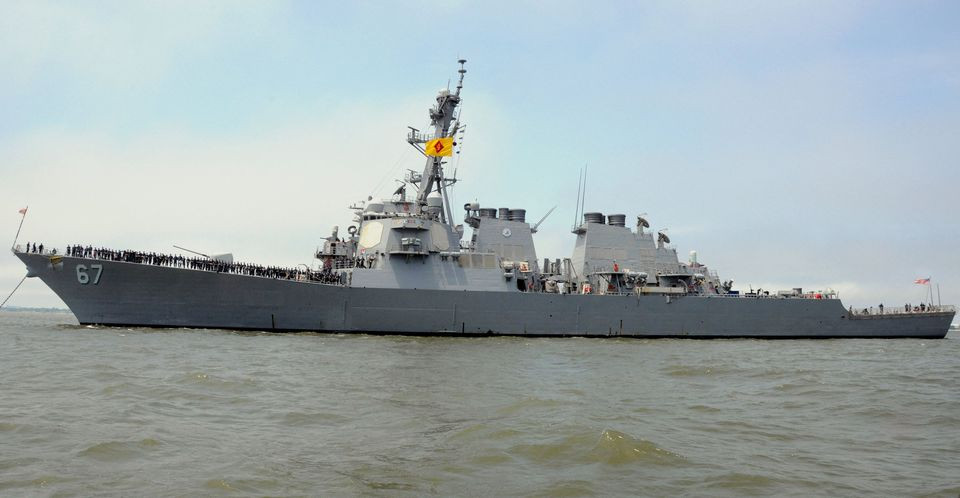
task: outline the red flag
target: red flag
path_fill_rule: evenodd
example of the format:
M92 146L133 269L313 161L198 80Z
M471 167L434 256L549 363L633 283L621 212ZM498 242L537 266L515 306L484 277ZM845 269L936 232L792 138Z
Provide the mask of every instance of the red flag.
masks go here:
M19 210L18 209L18 213L24 215L26 214L28 207L27 209L26 207Z
M921 279L916 279L914 283L917 284L929 284L930 282L930 278L919 278Z

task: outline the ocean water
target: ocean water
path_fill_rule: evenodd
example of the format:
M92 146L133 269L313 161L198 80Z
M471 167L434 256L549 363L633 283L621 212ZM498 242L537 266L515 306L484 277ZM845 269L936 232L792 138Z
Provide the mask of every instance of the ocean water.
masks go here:
M212 330L79 327L69 313L1 311L0 320L0 496L258 496L262 495L517 496L958 496L960 492L960 341L953 331L946 340L826 340L822 341L438 338L343 335L245 333Z

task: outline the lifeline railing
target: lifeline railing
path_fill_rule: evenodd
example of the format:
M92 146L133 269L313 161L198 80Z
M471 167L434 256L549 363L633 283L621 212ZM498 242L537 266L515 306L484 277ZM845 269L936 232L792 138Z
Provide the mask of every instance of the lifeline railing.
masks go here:
M920 306L913 306L885 307L882 309L878 307L873 307L857 309L858 308L848 308L848 312L854 317L878 316L889 315L914 315L944 313L956 312L956 307L952 305L925 305L921 308Z
M789 295L767 294L745 293L738 293L736 294L703 294L708 297L733 298L764 299L819 299L824 300L833 299L837 299L836 294L829 294L821 293L820 297L816 297L816 294L797 294Z

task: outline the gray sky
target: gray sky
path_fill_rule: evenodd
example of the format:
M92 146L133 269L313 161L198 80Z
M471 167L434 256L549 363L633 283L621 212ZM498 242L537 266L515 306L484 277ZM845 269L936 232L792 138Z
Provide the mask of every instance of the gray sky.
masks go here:
M960 123L960 5L955 2L802 2L482 3L448 2L398 6L386 3L256 2L29 2L6 2L0 20L0 204L0 227L12 238L20 218L16 209L31 205L21 239L60 246L73 243L169 252L172 244L234 254L241 260L288 265L305 262L332 225L349 225L348 204L371 195L388 195L405 168L422 168L422 160L403 142L407 125L422 127L435 91L456 76L456 58L468 58L463 115L468 127L457 169L463 181L456 189L454 207L475 199L488 206L524 207L534 221L555 204L560 205L536 236L540 257L570 256L577 170L589 163L587 210L648 215L655 228L666 228L682 256L690 250L741 288L837 288L845 302L858 306L918 302L927 290L912 281L929 276L940 284L944 303L960 302L960 271L953 260L959 237L956 201ZM30 279L9 304L23 306L64 306L41 282ZM23 274L23 266L10 255L0 258L0 292L5 296Z

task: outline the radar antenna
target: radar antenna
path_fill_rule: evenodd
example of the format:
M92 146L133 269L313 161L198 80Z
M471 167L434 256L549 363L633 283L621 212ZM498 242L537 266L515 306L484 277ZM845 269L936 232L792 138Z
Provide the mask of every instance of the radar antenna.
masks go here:
M459 97L461 90L463 86L463 81L466 71L464 67L467 59L458 59L458 64L460 64L460 68L457 72L460 74L458 83L456 89L456 95Z
M650 226L649 221L646 219L647 213L641 213L641 214L637 216L637 225L638 227L649 228Z
M668 244L671 242L670 239L665 232L668 229L664 229L658 232L658 242L661 242L661 248L663 244Z

